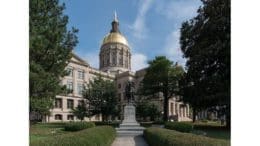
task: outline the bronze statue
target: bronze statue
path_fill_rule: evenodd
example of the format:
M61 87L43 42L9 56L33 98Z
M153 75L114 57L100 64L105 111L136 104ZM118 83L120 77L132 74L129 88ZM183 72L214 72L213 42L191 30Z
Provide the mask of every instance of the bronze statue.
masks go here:
M132 103L134 102L134 82L128 81L125 88L125 95L127 98L128 105L130 103Z

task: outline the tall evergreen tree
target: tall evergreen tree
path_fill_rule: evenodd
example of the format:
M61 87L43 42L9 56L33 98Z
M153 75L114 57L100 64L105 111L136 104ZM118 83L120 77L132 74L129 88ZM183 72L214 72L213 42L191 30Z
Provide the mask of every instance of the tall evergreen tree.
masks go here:
M67 30L68 16L64 15L62 11L66 8L64 4L60 5L58 0L30 0L29 3L29 32L30 38L29 47L29 55L30 53L29 62L30 71L29 78L30 108L30 112L35 112L39 114L44 115L49 114L49 110L53 105L53 101L56 95L62 92L62 87L60 84L60 78L66 74L64 70L68 62L71 57L71 53L72 49L76 46L77 42L77 38L75 34L78 31L72 27L72 30Z
M86 98L87 104L89 107L89 111L92 115L101 114L102 114L102 119L103 121L107 121L110 115L111 116L118 116L119 112L118 106L119 104L117 96L117 92L116 89L115 84L113 81L105 80L103 80L100 76L89 83L87 88L85 91L84 98Z
M214 106L226 107L227 126L230 126L230 56L230 0L202 0L203 6L198 9L198 15L189 21L187 21L182 24L180 41L181 45L181 49L187 61L186 65L187 69L183 85L184 101L189 102L194 107L208 108Z
M163 98L164 102L163 105L164 111L163 116L163 120L166 121L168 120L168 102L171 97L173 97L173 95L177 95L179 91L179 81L182 76L184 72L183 68L180 66L176 64L174 64L164 56L158 56L153 60L148 62L150 66L146 69L146 73L142 82L141 87L139 93L140 93L145 96L153 95L155 94L162 93ZM153 97L159 98L161 97L155 96L150 96Z

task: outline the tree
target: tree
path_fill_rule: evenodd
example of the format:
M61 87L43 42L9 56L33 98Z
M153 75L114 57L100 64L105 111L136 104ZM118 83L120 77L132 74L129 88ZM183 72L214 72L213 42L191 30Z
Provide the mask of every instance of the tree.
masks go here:
M198 9L198 15L192 19L182 24L180 41L181 45L181 49L184 54L184 56L187 60L186 64L187 70L183 83L184 96L183 97L184 101L188 102L195 108L199 106L202 108L209 108L215 106L226 107L227 125L229 128L230 124L230 61L230 0L202 0L203 6Z
M168 120L168 103L169 99L175 95L177 95L179 91L179 81L182 76L184 72L183 68L180 66L176 64L174 64L164 56L158 56L153 60L148 62L150 66L146 69L146 73L142 82L140 91L138 92L145 96L150 95L161 93L162 93L163 98L164 102L163 105L164 111L163 120L166 121ZM158 96L156 96L156 98L161 98Z
M103 80L101 77L97 77L99 78L96 78L88 84L88 88L85 91L84 97L85 97L89 106L89 109L92 114L92 115L101 114L102 114L102 119L103 121L107 121L109 116L118 116L119 112L118 105L118 100L116 95L117 91L116 90L115 83L111 81L107 80Z
M87 109L85 102L83 102L83 103L78 105L75 109L72 109L72 113L79 119L82 121L84 120L84 117L90 117L89 111Z
M150 120L153 121L159 117L160 116L160 112L158 108L158 106L157 106L153 103L145 101L141 101L137 103L136 108L136 113L139 118L142 118L142 120L146 120L147 117L150 117Z
M76 46L77 42L77 38L75 34L77 30L73 28L69 31L67 30L68 16L63 14L63 10L65 9L65 5L60 5L58 0L30 0L29 11L30 16L29 21L29 36L30 34L29 51L30 56L29 59L29 67L30 71L29 78L29 84L30 108L30 112L38 113L43 116L49 114L49 110L53 105L53 101L56 95L63 92L64 88L60 84L60 78L64 76L66 73L64 70L68 62L71 57L71 53L72 49Z

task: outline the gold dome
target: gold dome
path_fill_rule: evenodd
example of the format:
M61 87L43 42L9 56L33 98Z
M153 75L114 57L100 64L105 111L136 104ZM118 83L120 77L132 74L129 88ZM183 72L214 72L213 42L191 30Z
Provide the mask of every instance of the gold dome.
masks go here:
M121 34L117 32L112 32L110 33L106 36L105 36L103 40L102 45L109 43L121 43L127 46L128 46L128 43L125 37Z

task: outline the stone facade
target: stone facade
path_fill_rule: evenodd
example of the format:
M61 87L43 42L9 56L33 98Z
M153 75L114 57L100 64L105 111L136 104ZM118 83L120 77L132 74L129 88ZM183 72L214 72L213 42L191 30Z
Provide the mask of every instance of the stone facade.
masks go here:
M120 101L122 110L127 100L124 92L127 81L131 81L135 82L135 89L137 90L145 74L145 69L142 69L135 72L131 72L131 54L130 49L128 43L126 39L119 30L119 23L116 17L115 17L112 23L112 28L110 32L104 39L101 46L100 51L99 57L100 65L100 69L96 69L92 67L85 61L79 57L74 53L66 69L71 73L69 75L62 78L61 84L67 86L69 92L65 95L57 95L55 100L54 107L51 111L50 116L46 117L46 122L76 121L80 120L71 114L71 109L74 108L84 100L82 93L83 87L96 77L100 75L103 79L115 81L117 89L118 100ZM178 97L172 97L169 101L169 109L168 111L169 117L179 121L190 121L190 114L189 105L187 105L177 101ZM163 97L158 92L159 100L152 101L160 106L159 107L162 112ZM90 121L101 121L101 115L96 115L90 118L86 118L83 120Z

